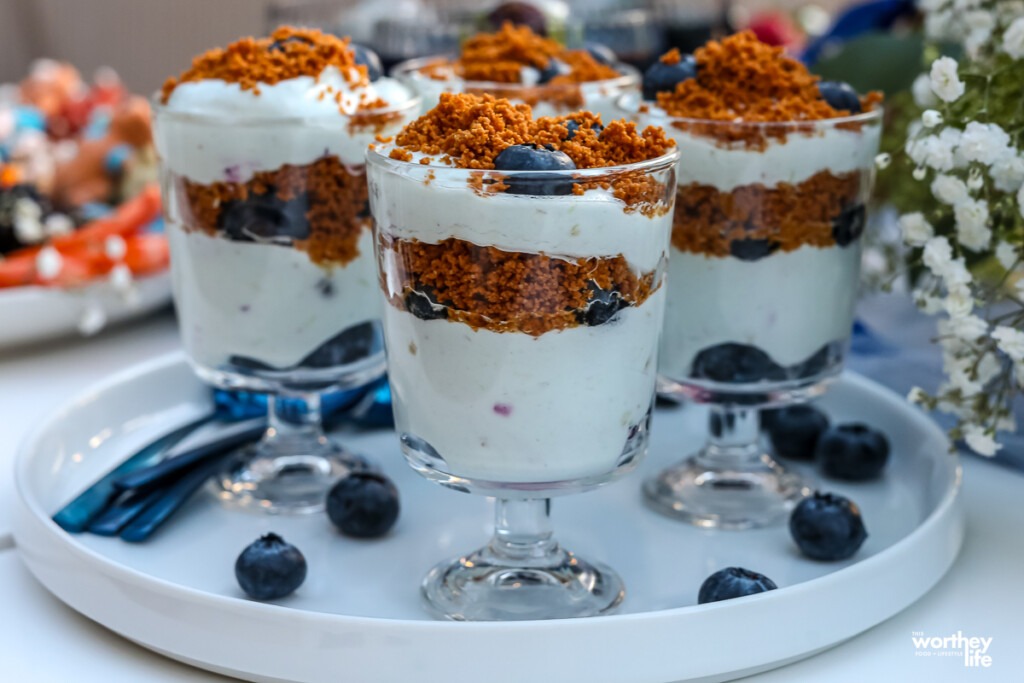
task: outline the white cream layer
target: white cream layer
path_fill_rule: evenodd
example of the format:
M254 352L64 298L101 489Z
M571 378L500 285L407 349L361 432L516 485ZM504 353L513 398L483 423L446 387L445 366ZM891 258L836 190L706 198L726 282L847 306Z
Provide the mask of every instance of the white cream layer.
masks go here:
M522 333L498 333L444 320L423 321L388 304L384 308L385 331L397 429L425 440L445 459L450 474L499 482L552 482L600 475L613 470L623 451L631 427L642 421L649 408L655 381L658 332L662 324L664 286L640 306L623 309L613 321L597 327L578 326L533 337Z
M829 342L845 340L850 336L859 280L861 245L859 240L849 246L822 248L803 246L791 252L778 252L756 261L743 261L732 257L718 258L671 249L668 272L669 293L660 353L659 370L667 378L678 380L688 377L694 357L702 350L721 343L732 342L756 346L769 354L776 363L787 366L804 361Z
M350 118L339 109L354 111L363 95L369 100L381 97L396 107L408 102L413 96L408 88L394 79L382 78L368 86L352 88L336 67L327 67L317 79L305 76L284 80L272 85L259 85L260 94L220 80L206 80L182 83L175 88L166 105L167 112L199 115L202 119L190 120L157 115L155 133L162 160L169 169L200 183L223 181L245 182L258 170L274 170L285 164L306 165L325 155L337 155L345 164L362 165L366 148L378 131L372 129L349 131ZM412 108L405 116L386 127L380 134L391 135L419 114ZM333 99L336 92L343 93L341 106ZM216 123L208 123L208 117L216 117Z
M698 183L715 187L722 192L728 192L740 186L759 183L768 186L784 183L796 184L822 171L829 170L834 176L856 170L872 171L881 133L880 125L865 126L859 131L842 129L827 124L810 134L789 132L784 142L769 138L768 147L764 151L748 150L742 143L729 148L708 137L694 135L672 126L670 117L650 112L636 114L640 128L650 125L660 126L676 141L682 155L677 174L679 184Z
M194 361L209 368L220 369L231 355L243 355L279 368L295 365L319 346L350 326L379 318L380 307L371 231L364 230L357 245L361 255L344 267L324 268L312 263L306 253L290 247L227 240L197 231L186 232L173 221L167 228L171 250L174 294L184 346ZM320 293L326 283L331 287L330 297Z
M583 195L541 197L494 193L481 196L468 190L464 179L442 181L441 176L427 184L376 170L370 165L371 181L370 199L376 221L393 237L435 243L454 237L477 245L492 246L505 251L535 253L564 258L612 257L622 254L636 274L654 271L667 252L669 215L652 219L638 213L625 214L625 204L604 190L589 190Z

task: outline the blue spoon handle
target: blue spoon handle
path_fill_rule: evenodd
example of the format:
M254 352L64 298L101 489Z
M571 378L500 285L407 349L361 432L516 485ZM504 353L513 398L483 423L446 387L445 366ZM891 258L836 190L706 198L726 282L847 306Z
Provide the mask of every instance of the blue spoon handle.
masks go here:
M212 458L187 472L171 486L153 491L150 495L156 495L156 500L133 519L120 533L120 538L125 541L135 543L145 541L185 503L217 470L221 466L224 456Z
M197 428L213 419L217 413L211 413L179 427L142 448L89 487L57 513L52 520L68 533L79 533L85 530L93 519L102 511L120 491L113 485L115 480L131 472L150 465L159 459L165 450L171 447Z
M118 491L130 490L140 493L160 487L181 476L203 461L219 455L258 438L266 429L265 419L258 418L234 426L218 437L147 467L130 472L115 479L112 484Z
M117 536L121 530L158 499L163 492L157 488L146 493L138 495L132 494L126 496L123 500L119 499L109 506L90 523L87 528L87 532L101 536Z

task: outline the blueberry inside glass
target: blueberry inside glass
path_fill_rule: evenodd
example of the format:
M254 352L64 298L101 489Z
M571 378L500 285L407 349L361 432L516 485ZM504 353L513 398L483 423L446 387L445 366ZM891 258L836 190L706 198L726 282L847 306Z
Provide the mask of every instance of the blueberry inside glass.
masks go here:
M242 40L196 58L191 69L168 81L154 101L154 123L160 160L176 309L186 353L200 378L216 387L266 393L269 427L262 441L237 453L216 480L215 490L224 503L273 513L321 510L329 484L362 463L322 433L318 400L322 392L361 386L383 375L385 365L363 155L374 136L395 131L415 115L419 102L406 87L374 71L373 53L318 31L283 27L267 38ZM281 410L284 397L302 399L306 411Z
M820 393L841 371L850 336L859 281L862 242L880 134L881 111L876 94L861 96L844 84L821 83L801 65L746 32L699 48L692 57L669 52L644 75L644 101L619 100L643 124L661 125L676 141L681 150L669 267L665 328L660 346L659 371L665 390L711 406L720 423L733 426L711 436L702 452L645 483L646 496L658 510L703 526L750 527L781 523L792 506L812 489L800 477L776 463L759 441L759 410L800 402Z

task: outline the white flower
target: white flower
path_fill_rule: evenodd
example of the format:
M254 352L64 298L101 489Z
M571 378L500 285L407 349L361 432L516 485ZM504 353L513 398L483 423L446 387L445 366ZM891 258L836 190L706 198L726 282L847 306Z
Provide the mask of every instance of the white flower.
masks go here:
M920 10L924 12L933 12L940 9L950 1L948 0L919 0L917 4Z
M924 264L934 273L940 276L946 267L952 260L952 249L946 237L939 236L929 239L924 246L923 257Z
M974 251L979 251L987 248L991 240L992 232L987 226L989 212L987 203L977 200L967 200L957 204L954 208L957 230L957 237L960 245Z
M912 295L916 304L921 311L928 315L934 315L943 310L943 301L940 297L934 296L921 290L915 290Z
M939 174L933 181L931 185L931 190L936 199L945 204L954 205L965 201L969 199L969 193L967 185L958 177L944 174Z
M933 227L924 217L922 213L918 212L914 212L900 217L899 224L905 242L912 246L923 246L927 241L933 237L934 233Z
M106 256L112 260L117 261L123 259L126 253L127 249L126 241L119 235L112 235L107 237L104 243L104 251Z
M925 128L933 128L942 124L943 122L943 118L941 113L933 109L929 109L924 111L921 118Z
M996 9L998 22L1001 26L1006 26L1013 23L1017 18L1024 17L1024 0L1005 0L1000 2Z
M973 59L977 58L982 54L982 49L990 40L992 36L992 30L987 28L971 29L963 41L963 47L967 54Z
M953 14L950 10L945 10L928 13L926 13L924 27L926 37L932 40L938 41L947 40L955 38Z
M71 218L64 214L60 213L53 213L46 218L44 222L45 229L48 236L56 236L71 233L74 229L74 224Z
M998 245L995 251L996 257L1004 269L1009 270L1017 263L1018 257L1018 253L1015 246L1002 240Z
M988 434L984 427L974 424L969 424L963 430L964 438L967 445L975 452L984 456L994 456L1002 446L995 441L993 437Z
M909 157L920 167L927 166L943 172L952 170L955 162L954 155L955 144L947 135L945 139L941 136L930 135L922 138L909 140L905 146L905 150Z
M930 73L930 88L942 101L951 102L959 98L965 92L965 85L958 77L956 61L949 57L940 57L933 62Z
M1003 34L1003 49L1012 59L1019 59L1024 56L1024 18L1016 18L1010 25Z
M996 340L998 348L1010 358L1014 361L1024 361L1024 331L1006 326L998 326L991 332L991 337Z
M982 319L974 315L970 315L950 319L950 332L956 337L966 342L972 342L985 335L988 329L987 323Z
M981 393L983 387L982 383L972 377L973 358L968 357L962 358L946 358L944 364L944 371L948 375L951 387L959 391L963 397L971 397Z
M876 166L879 170L884 170L890 165L891 161L891 155L888 153L881 153L876 156L874 161Z
M964 317L970 315L974 307L974 300L969 290L965 288L958 288L948 294L943 304L945 309L951 318Z
M938 100L931 88L930 77L926 74L920 74L913 83L911 90L916 105L922 108L928 108L938 104Z
M122 293L130 289L133 281L133 277L131 272L127 265L121 263L114 266L109 273L109 281L114 289Z
M1002 365L998 357L993 353L986 353L979 361L977 367L978 380L982 385L986 385L999 375L1002 369Z
M84 336L91 336L97 333L106 325L107 317L103 308L97 303L93 302L86 306L78 323L78 330Z
M1024 183L1024 162L1019 155L1013 154L1004 156L991 166L990 173L995 188L1004 192L1017 192Z
M970 272L966 267L964 257L950 260L942 269L940 274L947 289L951 291L955 289L965 288L971 283L972 279Z
M913 404L923 404L927 397L927 395L921 387L914 386L907 395L907 400Z
M987 30L991 31L995 26L996 21L994 16L991 12L984 10L973 10L965 13L963 17L964 22L971 30Z
M961 135L957 152L966 162L977 161L989 165L1013 153L1010 147L1010 137L998 124L992 123L985 124L975 121L970 121Z

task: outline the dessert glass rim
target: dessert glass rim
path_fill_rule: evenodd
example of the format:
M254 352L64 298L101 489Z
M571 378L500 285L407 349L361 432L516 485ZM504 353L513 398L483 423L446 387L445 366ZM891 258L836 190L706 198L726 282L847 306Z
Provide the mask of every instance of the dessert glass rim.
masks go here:
M876 104L872 110L846 116L822 119L779 121L743 121L672 116L662 111L649 110L646 114L651 118L672 123L694 124L704 126L712 126L794 130L807 130L808 128L831 127L854 124L869 124L880 123L885 110L883 104ZM620 112L631 115L638 113L639 104L646 101L638 99L638 93L625 93L616 100L615 105Z
M242 127L257 127L272 124L288 124L315 123L323 125L336 125L340 122L372 118L377 116L410 112L418 112L423 99L418 93L410 92L410 98L398 105L364 110L347 114L337 111L327 114L312 116L282 115L281 116L263 115L258 117L229 115L206 112L198 112L175 109L161 102L161 91L156 91L149 100L154 117L158 115L172 120L210 125L229 125L233 128Z
M558 84L542 83L529 84L519 83L508 83L489 81L469 80L459 77L439 79L430 79L441 83L462 82L469 88L487 90L529 91L539 89L544 89L553 91L595 84L627 87L640 82L641 74L639 70L625 62L615 62L611 66L621 73L618 77L598 80ZM390 72L391 77L400 78L409 75L430 64L443 61L449 61L458 55L454 53L445 53L431 56L409 59L395 65Z
M488 176L499 175L506 178L514 178L518 177L533 178L543 175L545 178L561 176L578 180L599 179L612 175L655 172L667 169L677 162L681 156L680 147L674 146L665 154L647 160L625 164L588 168L540 170L517 170L479 169L423 164L416 160L409 161L391 158L382 148L388 149L397 148L390 144L379 145L367 149L365 156L367 164L389 169L418 169L425 175L432 171L431 179L466 179L476 176ZM553 196L544 198L562 199L571 198L575 195ZM444 153L437 153L426 156L443 157Z

